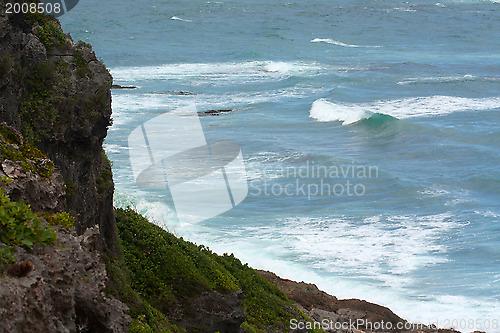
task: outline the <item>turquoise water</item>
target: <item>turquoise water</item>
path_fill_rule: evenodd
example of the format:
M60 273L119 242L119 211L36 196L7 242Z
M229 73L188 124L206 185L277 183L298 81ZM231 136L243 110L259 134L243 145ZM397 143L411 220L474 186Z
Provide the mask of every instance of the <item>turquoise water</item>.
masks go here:
M445 325L453 319L500 320L500 3L493 1L273 1L104 1L86 0L60 19L65 29L75 38L90 42L111 71L117 84L139 86L136 90L113 90L113 124L104 145L113 165L116 188L115 204L122 207L130 204L172 232L220 252L232 252L253 267L272 270L286 278L316 283L322 289L341 298L361 298L387 306L408 320ZM130 165L127 140L130 132L146 120L194 102L199 111L233 109L219 116L200 118L208 141L232 140L240 145L246 163L250 189L248 197L237 207L217 217L193 225L179 223L166 195L136 188ZM337 188L337 193L313 193L322 180ZM299 176L286 170L330 171L326 174ZM453 325L464 331L474 331L468 327ZM277 193L288 185L291 192ZM371 169L371 175L357 174ZM309 186L307 193L296 190Z

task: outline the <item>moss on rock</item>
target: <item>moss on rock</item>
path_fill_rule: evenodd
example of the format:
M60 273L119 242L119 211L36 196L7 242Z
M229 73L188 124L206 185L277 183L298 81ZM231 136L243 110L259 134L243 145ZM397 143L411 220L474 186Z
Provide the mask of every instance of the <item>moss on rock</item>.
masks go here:
M0 158L9 160L20 163L24 171L33 173L38 175L45 179L51 178L54 168L53 162L48 159L38 148L27 142L23 142L22 137L15 130L4 124L0 124Z

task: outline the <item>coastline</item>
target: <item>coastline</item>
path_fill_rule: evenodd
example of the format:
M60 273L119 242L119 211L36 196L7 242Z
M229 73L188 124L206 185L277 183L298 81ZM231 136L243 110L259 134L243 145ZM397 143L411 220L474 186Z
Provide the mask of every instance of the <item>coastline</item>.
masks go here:
M403 319L397 315L388 308L377 304L358 299L339 299L318 289L316 285L305 282L298 282L279 277L271 271L255 270L269 282L274 284L290 298L308 317L312 319L314 327L322 328L327 332L391 332L395 331L400 332L413 332L417 331L429 333L433 332L446 333L458 333L459 331L451 329L439 329L435 327L430 327L421 323L413 323Z
M96 57L90 46L73 42L69 36L63 34L57 21L48 20L42 16L28 19L22 15L11 19L2 13L2 23L6 27L2 42L8 55L2 54L2 69L0 77L2 104L0 123L0 175L9 181L2 185L6 193L2 203L7 207L17 206L31 218L24 223L31 231L38 220L46 231L57 236L57 242L50 243L40 239L30 240L23 232L18 242L2 242L16 253L0 271L0 293L7 300L0 308L0 318L10 332L21 332L31 329L36 332L52 331L107 332L236 332L243 333L266 332L400 332L451 333L456 331L409 323L386 307L357 299L340 300L320 290L313 284L292 281L267 271L255 270L243 264L231 254L216 255L204 246L188 242L156 227L134 212L114 209L112 204L114 187L111 164L102 148L103 141L111 124L111 99L112 79L105 67ZM31 261L31 270L18 276L10 274L13 266ZM16 208L9 212L6 220L19 222ZM231 110L222 109L205 111L209 115L219 115ZM9 302L18 304L17 308L9 309ZM70 89L60 86L63 81Z

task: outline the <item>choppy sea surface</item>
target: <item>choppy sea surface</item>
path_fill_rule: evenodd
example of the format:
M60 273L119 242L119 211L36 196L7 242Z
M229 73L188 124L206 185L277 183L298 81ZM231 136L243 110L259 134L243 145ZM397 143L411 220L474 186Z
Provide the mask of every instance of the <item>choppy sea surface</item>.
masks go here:
M342 298L359 298L384 305L408 320L454 327L463 331L500 331L500 5L498 1L435 0L379 1L292 0L152 1L85 0L61 18L62 25L75 39L90 42L112 73L116 84L139 87L133 90L113 90L113 123L104 146L113 164L117 207L130 205L179 236L207 246L219 253L231 252L255 268L271 270L285 278L316 283L320 289ZM137 188L132 173L127 139L133 129L148 120L186 105L196 105L198 111L234 110L200 118L208 142L228 140L238 143L246 163L250 193L242 203L223 214L196 224L180 223L165 196ZM331 193L314 193L323 180L336 190Z

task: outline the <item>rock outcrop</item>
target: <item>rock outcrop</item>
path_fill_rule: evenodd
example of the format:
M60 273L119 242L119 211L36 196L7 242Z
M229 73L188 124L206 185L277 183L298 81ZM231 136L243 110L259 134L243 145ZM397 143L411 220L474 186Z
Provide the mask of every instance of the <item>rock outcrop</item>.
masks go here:
M62 176L58 168L54 166L52 161L48 159L36 148L28 143L24 142L23 136L13 128L2 121L0 124L0 176L10 181L2 185L10 199L14 201L23 200L29 204L34 211L53 213L65 211L66 206L66 187Z
M0 332L127 332L131 321L127 306L114 298L103 294L108 276L102 255L117 253L116 228L112 200L114 188L110 164L101 146L111 123L111 77L104 65L97 59L90 45L82 42L74 43L69 35L63 33L57 20L42 14L5 14L6 0L0 1L0 185L11 201L24 200L36 214L49 217L56 213L69 214L75 218L74 228L69 231L63 229L57 230L57 244L44 246L27 240L23 242L22 235L16 235L21 241L7 246L0 242L2 266L5 258L5 250L12 250L17 261L12 267L0 267Z
M166 270L164 281L152 281L158 277L147 276L133 287L123 255L119 250L113 205L113 185L111 166L101 146L111 124L111 75L96 57L90 45L82 42L74 43L70 36L63 33L58 21L42 14L5 14L7 0L0 0L0 184L12 201L23 199L33 211L51 215L54 213L67 212L77 219L71 231L57 227L57 244L42 246L37 242L0 243L1 251L5 245L14 252L18 262L9 267L0 267L0 332L127 332L131 321L137 331L182 331L183 328L190 332L251 332L256 330L270 332L288 331L288 317L308 323L326 320L338 324L361 319L367 322L407 323L387 308L353 298L352 300L340 300L319 290L315 285L282 279L270 272L258 272L278 290L232 256L217 256L209 251L181 239L163 236L171 240L159 248L142 246L137 251L137 263L146 264L148 269L171 264L167 259L156 262L152 259L163 258L165 247L184 259ZM108 280L115 287L116 296L135 308L132 321L126 305L103 292ZM171 298L164 297L175 304L163 310L164 303L152 307L143 297L154 304L156 294L173 293ZM385 331L359 326L356 329L332 328L328 332ZM218 116L233 110L207 110L199 115ZM180 279L176 271L183 269L191 275L191 284L188 283L185 273ZM174 293L170 289L174 284L184 285ZM38 219L32 212L27 223L32 223ZM161 256L150 258L151 252L158 250ZM186 286L198 286L200 290L195 293ZM189 95L193 93L180 91L172 94ZM12 226L16 220L9 217L5 218ZM102 256L107 255L108 273ZM420 331L435 332L432 328L422 328ZM301 309L312 321L307 320L298 309ZM2 199L10 204L2 189ZM224 295L216 287L229 291ZM126 225L125 233L130 231L130 223ZM161 232L153 231L155 240ZM136 247L136 233L131 238ZM131 89L136 87L113 87ZM304 332L303 328L293 332ZM296 303L297 307L283 293ZM141 219L134 215L133 220Z
M424 333L459 333L453 330L432 328L421 324L412 324L398 316L386 307L358 299L350 299L340 300L318 289L316 285L303 282L297 282L282 278L271 272L259 270L256 271L271 283L275 285L291 299L308 317L320 325L326 332L339 333L356 332L354 333L369 332L409 332L418 331Z
M190 331L209 332L239 332L241 324L247 319L242 305L243 291L236 291L230 294L223 294L215 291L213 292L206 292L196 297L190 301L190 307L195 310L188 315L182 310L182 306L175 306L171 309L169 319L178 323L178 325Z
M0 279L0 332L110 332L127 332L130 322L130 318L127 314L128 308L120 302L112 298L105 296L103 292L107 278L105 267L101 259L99 250L103 248L99 228L95 226L86 230L84 234L79 236L64 230L58 231L58 245L35 248L31 253L19 249L18 258L24 262L30 262L33 266L33 270L19 277L8 275Z
M116 241L112 202L113 188L110 165L102 150L102 144L107 132L107 128L111 123L111 92L112 78L105 67L96 57L90 46L84 42L73 43L70 36L63 33L57 20L41 14L5 14L6 0L0 0L0 120L23 134L24 138L42 151L54 164L61 176L66 189L66 194L58 204L63 209L75 216L77 232L81 234L89 227L99 224L108 248L113 249ZM38 196L27 197L23 196L35 210L46 209L37 203ZM57 206L48 210L59 210ZM30 193L28 188L24 193Z

